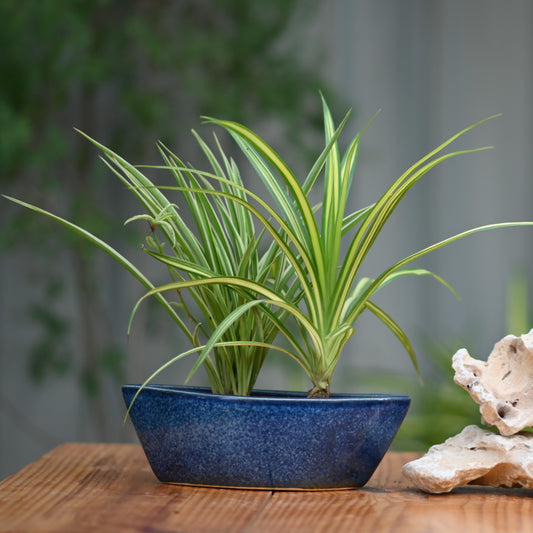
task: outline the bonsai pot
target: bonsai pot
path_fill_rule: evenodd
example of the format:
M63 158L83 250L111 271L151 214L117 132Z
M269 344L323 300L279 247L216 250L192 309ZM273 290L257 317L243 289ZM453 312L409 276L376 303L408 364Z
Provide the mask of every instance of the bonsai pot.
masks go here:
M141 444L153 471L161 482L223 487L280 489L335 489L361 487L368 481L388 449L406 414L410 401L409 397L397 395L352 395L338 394L326 399L307 399L305 393L257 391L250 396L217 395L206 388L148 385L141 390L130 410L130 416ZM141 385L124 385L122 391L128 407Z

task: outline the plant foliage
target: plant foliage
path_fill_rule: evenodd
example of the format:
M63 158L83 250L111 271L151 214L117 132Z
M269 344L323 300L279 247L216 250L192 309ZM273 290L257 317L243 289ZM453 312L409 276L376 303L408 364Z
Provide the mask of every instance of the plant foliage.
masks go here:
M375 203L351 213L346 211L357 162L361 132L341 152L339 138L350 114L336 127L326 102L322 99L326 145L303 180L299 180L275 150L254 132L236 122L207 118L206 122L220 127L229 132L264 184L269 194L267 199L245 188L236 165L224 152L215 137L216 153L196 134L196 138L211 165L209 172L190 168L164 146L160 147L164 165L149 170L165 168L175 179L173 186L157 186L147 176L147 170L132 165L104 146L91 139L105 154L107 164L144 206L145 212L129 220L147 219L152 231L147 240L147 253L168 267L172 281L157 288L131 263L116 250L79 226L23 202L19 203L53 218L89 240L109 254L143 283L148 290L133 309L130 325L139 306L146 298L156 297L190 339L193 347L170 360L153 374L149 380L178 359L194 353L199 354L191 373L204 366L215 392L246 394L251 391L268 349L280 350L299 364L312 382L311 397L328 396L332 377L344 347L354 331L354 324L364 311L370 311L392 331L403 345L418 372L416 355L406 333L374 300L376 293L396 279L406 276L431 276L454 291L441 277L425 269L411 267L410 263L439 248L474 233L499 227L533 224L529 222L500 223L470 229L409 255L385 269L373 278L360 277L361 266L387 221L410 189L430 170L447 159L486 148L443 153L445 149L459 137L487 120L471 125L450 138L406 170ZM170 196L176 193L185 201L192 216L193 224L186 222ZM317 206L311 203L311 190L322 183L322 202ZM278 335L284 337L285 344L273 343Z

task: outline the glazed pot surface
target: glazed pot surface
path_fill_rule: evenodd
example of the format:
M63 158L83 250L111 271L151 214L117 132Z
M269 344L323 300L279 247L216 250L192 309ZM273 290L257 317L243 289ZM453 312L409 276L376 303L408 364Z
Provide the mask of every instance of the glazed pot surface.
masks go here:
M212 394L208 388L149 385L142 389L130 410L131 419L153 471L160 481L209 486L276 489L331 489L361 487L368 481L389 447L406 414L410 401L406 395L335 395L327 399L307 399L305 393L257 391L248 397ZM128 407L140 385L125 385L122 392Z

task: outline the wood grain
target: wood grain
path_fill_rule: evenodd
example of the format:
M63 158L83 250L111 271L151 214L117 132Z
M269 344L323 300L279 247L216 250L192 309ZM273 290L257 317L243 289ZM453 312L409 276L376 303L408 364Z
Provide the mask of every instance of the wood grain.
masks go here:
M0 483L0 532L36 532L81 533L97 531L102 533L143 532L157 533L176 532L241 532L254 533L337 532L452 533L456 531L475 532L533 532L533 491L466 487L447 495L428 495L410 487L401 474L401 465L415 458L417 454L389 453L365 488L356 490L303 492L299 491L280 492L192 487L159 483L153 475L139 446L112 444L67 444L57 448L9 478Z

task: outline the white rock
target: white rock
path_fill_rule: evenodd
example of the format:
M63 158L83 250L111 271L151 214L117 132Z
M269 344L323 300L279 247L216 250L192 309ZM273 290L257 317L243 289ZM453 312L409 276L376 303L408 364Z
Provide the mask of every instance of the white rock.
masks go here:
M495 345L486 362L473 359L465 349L461 349L453 356L452 365L455 371L454 381L470 393L473 399L479 404L483 424L497 427L502 435L513 435L525 428L533 425L533 328L529 333L518 337L511 335L505 337Z
M472 425L466 427L462 432L441 444L431 447L424 457L403 465L402 472L415 486L424 491L432 493L443 493L465 484L489 485L495 487L520 487L533 489L533 433L524 433L512 436L502 436L487 430Z

